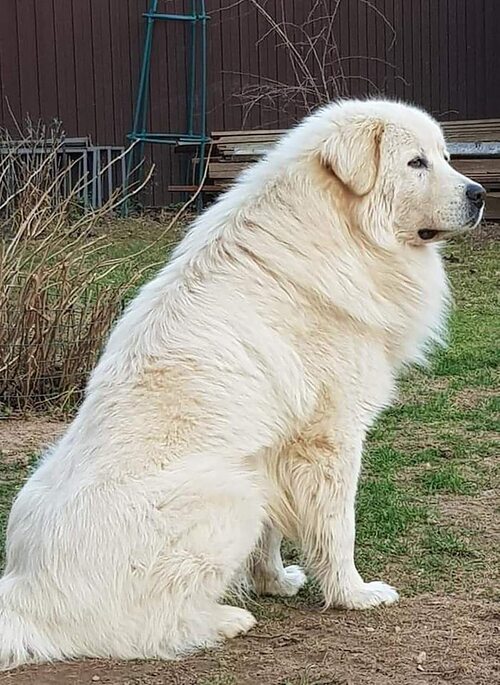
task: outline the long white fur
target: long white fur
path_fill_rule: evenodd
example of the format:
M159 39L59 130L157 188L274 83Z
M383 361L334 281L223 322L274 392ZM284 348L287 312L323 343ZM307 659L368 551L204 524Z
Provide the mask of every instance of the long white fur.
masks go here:
M438 126L422 111L397 103L348 101L327 106L301 123L196 221L167 266L141 290L115 328L87 387L85 400L65 435L45 456L14 502L7 530L7 565L0 583L0 667L76 657L171 658L250 629L255 620L247 610L220 604L223 596L243 567L253 566L257 591L289 595L296 592L306 579L299 567L284 569L278 552L282 534L298 539L309 567L321 583L326 603L359 609L397 600L397 592L382 582L364 583L354 565L354 503L364 438L373 421L394 395L396 373L405 364L423 359L428 344L440 338L449 293L437 246L419 240L416 229L432 225L450 231L469 225L463 196L466 181L444 161L444 142ZM433 164L426 177L406 165L412 150L423 150Z

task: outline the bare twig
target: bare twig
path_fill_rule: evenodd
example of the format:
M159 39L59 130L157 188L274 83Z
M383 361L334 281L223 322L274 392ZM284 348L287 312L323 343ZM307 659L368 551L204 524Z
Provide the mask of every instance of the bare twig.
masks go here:
M61 156L62 132L58 125L48 126L27 122L25 130L17 129L21 140L15 143L6 131L0 134L0 177L2 181L0 192L0 410L69 409L78 401L88 373L94 364L112 322L120 312L125 293L139 282L142 270L128 270L118 285L106 281L112 271L128 263L135 255L112 259L108 257L109 240L94 233L102 220L116 211L120 204L137 193L149 182L153 169L149 169L142 182L128 188L126 195L118 189L99 209L84 212L79 199L90 181L86 176L76 177L75 165ZM66 188L61 188L70 173L75 176ZM127 151L110 163L119 163ZM17 154L21 148L29 153Z
M336 25L340 8L343 0L314 0L311 4L305 20L299 24L291 21L289 7L285 0L280 1L280 17L273 15L263 0L246 0L268 24L268 29L261 34L257 42L257 47L273 36L276 50L284 52L291 68L292 76L289 82L253 74L244 74L256 82L245 86L238 96L244 107L244 124L253 109L257 106L264 110L285 111L299 118L324 103L348 95L350 82L354 80L365 82L372 89L379 92L381 84L376 84L365 75L346 72L345 65L351 60L372 60L394 69L394 65L382 58L365 55L341 55L336 38ZM370 0L351 0L363 5L386 25L391 34L391 41L388 51L393 48L396 34L394 28L383 12Z

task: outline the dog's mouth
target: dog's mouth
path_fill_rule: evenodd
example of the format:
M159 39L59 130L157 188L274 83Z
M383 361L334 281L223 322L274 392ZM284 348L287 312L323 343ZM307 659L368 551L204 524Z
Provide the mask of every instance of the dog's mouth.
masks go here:
M430 229L422 229L418 231L418 236L422 242L426 243L430 242L434 242L443 241L448 239L453 238L460 234L469 230L475 226L469 225L462 228L453 230L449 229L448 230Z
M426 242L445 240L475 229L479 224L482 218L483 212L483 208L482 208L469 217L466 223L453 229L437 229L425 228L418 230L417 234L421 241Z

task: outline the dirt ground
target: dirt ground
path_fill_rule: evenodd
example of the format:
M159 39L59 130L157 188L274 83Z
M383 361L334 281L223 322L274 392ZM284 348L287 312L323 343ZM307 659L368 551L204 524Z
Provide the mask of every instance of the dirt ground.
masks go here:
M260 600L249 607L259 619L258 626L247 635L228 642L220 647L178 662L129 662L89 661L28 667L0 675L0 685L60 685L100 683L114 685L454 685L493 685L500 682L500 609L491 599L492 592L485 592L484 578L478 579L478 588L466 588L457 580L458 591L454 596L426 595L402 598L400 604L390 608L365 612L325 611L311 604L311 597L286 601ZM21 461L55 439L64 428L64 423L38 419L29 421L1 421L0 426L0 444L3 458L12 463ZM494 529L492 498L486 497L481 507L481 499L475 500L474 509L457 507L457 499L452 503L443 498L438 504L450 515L487 522L478 535ZM398 585L398 576L403 580L404 570L395 568L391 581Z
M0 420L0 447L2 458L9 462L24 461L32 455L47 447L60 436L66 425L63 421L52 421L45 418L35 418L28 420Z
M219 649L178 662L121 663L92 661L28 668L0 676L1 685L63 685L98 682L115 685L436 685L493 685L500 681L498 645L500 640L498 607L489 601L471 602L464 598L423 596L404 600L398 607L361 613L333 611L321 612L318 608L300 609L279 605L276 617L267 617L247 636L235 639Z

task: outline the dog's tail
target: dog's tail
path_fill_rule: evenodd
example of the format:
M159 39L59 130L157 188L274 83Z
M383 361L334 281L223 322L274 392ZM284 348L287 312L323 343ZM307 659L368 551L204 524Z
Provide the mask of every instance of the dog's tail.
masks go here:
M12 669L27 663L37 663L49 661L57 658L57 650L50 640L41 635L36 626L8 606L8 597L12 582L0 578L0 671Z

